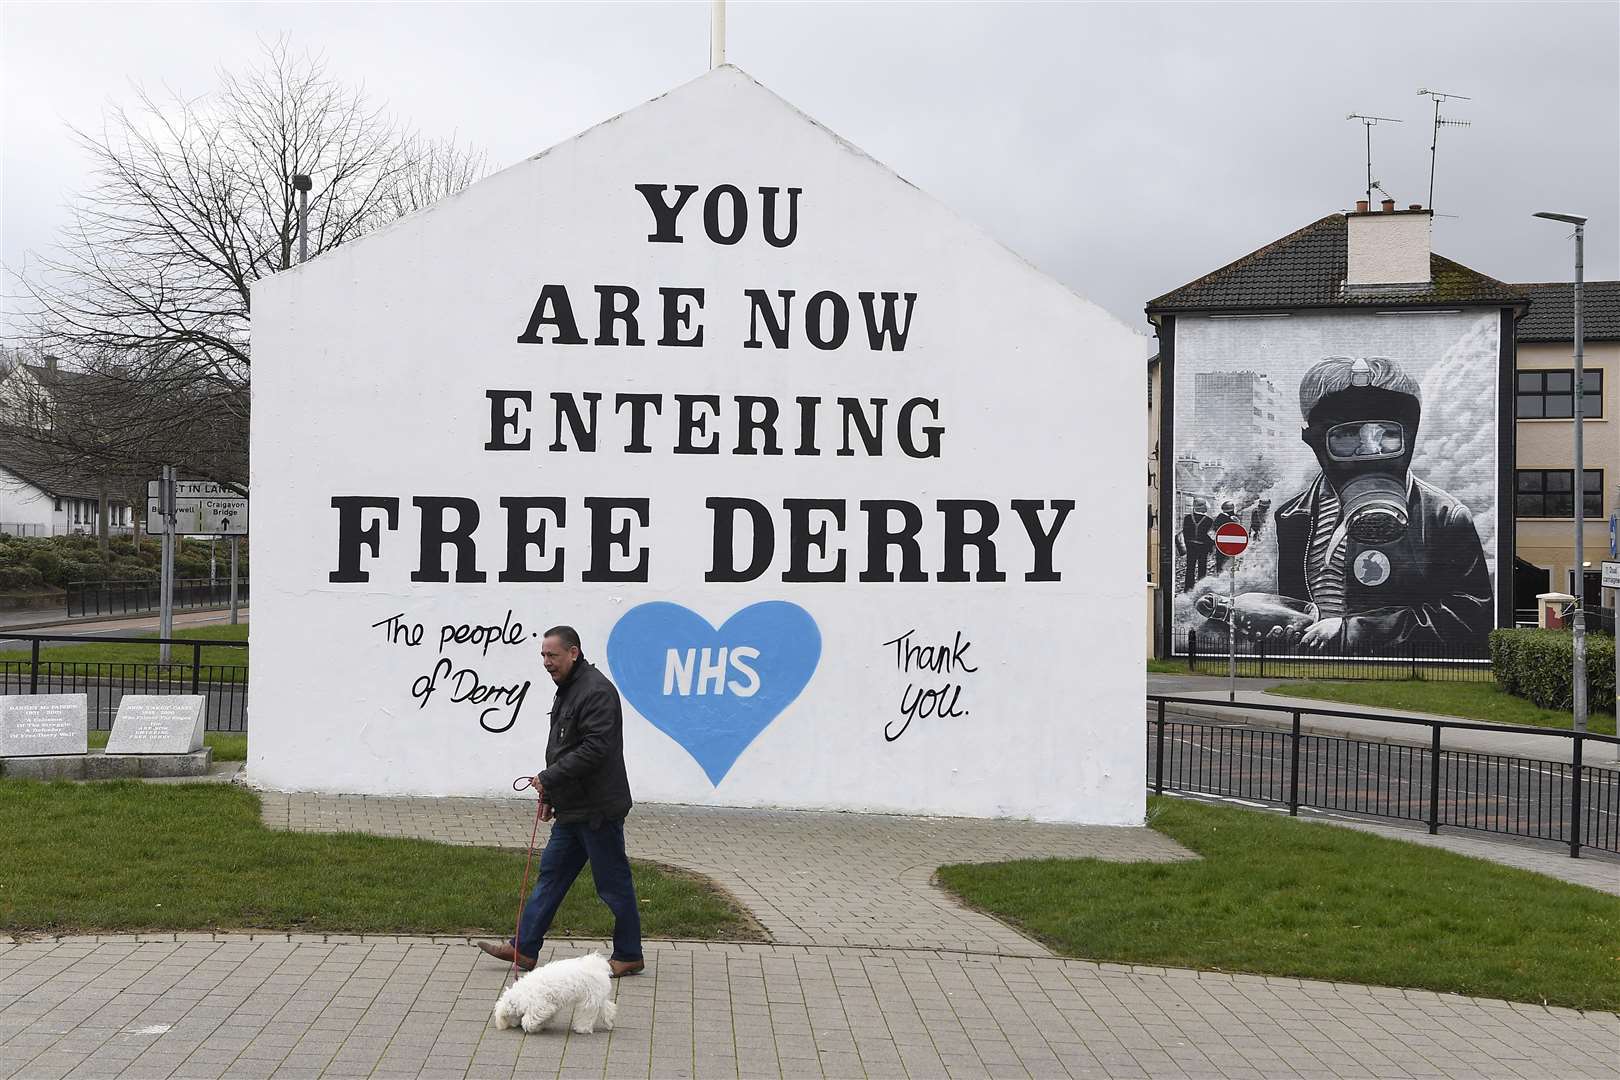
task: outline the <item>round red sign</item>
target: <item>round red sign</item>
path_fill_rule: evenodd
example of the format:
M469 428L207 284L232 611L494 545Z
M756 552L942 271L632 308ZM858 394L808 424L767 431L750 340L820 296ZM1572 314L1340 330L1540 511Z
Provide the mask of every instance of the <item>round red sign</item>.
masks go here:
M1246 550L1249 542L1249 533L1241 524L1230 522L1221 525L1214 533L1214 543L1220 553L1227 556L1236 556Z

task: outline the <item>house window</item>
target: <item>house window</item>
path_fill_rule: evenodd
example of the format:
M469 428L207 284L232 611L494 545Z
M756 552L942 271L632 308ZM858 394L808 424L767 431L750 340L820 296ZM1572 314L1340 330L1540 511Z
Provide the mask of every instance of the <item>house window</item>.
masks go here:
M1522 419L1545 418L1573 418L1573 369L1564 370L1520 371L1517 376L1517 416ZM1584 393L1582 406L1584 418L1597 418L1602 416L1602 370L1583 370Z
M54 498L54 511L58 513L63 512L63 501L60 497Z
M1557 518L1573 518L1573 469L1531 469L1517 471L1516 498L1516 513L1518 517ZM1603 470L1584 470L1584 517L1602 519L1602 484Z

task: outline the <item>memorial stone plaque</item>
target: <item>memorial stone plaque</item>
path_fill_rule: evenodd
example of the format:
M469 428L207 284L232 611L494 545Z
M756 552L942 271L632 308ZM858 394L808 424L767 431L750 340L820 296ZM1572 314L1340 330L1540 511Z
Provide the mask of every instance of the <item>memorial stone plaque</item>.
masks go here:
M0 695L0 757L79 755L87 753L87 694Z
M107 754L185 754L200 750L203 744L207 700L201 695L139 695L125 694L120 701L106 749Z

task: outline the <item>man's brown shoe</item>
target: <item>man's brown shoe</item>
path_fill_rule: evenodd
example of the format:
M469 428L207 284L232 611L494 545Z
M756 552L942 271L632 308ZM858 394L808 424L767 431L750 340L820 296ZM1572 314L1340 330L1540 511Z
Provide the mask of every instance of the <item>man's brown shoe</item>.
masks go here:
M645 960L626 961L610 960L609 964L612 978L618 978L638 974L645 970Z
M532 970L536 965L536 959L517 953L514 946L508 942L494 943L481 941L476 944L483 952L508 964L515 963L517 968L524 971Z

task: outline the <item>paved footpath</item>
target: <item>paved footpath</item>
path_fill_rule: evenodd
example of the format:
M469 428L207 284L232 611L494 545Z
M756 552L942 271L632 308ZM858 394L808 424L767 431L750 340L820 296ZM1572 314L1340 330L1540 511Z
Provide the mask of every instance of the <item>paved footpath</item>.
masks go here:
M618 983L619 1023L611 1034L496 1032L487 1019L507 971L459 939L204 935L78 938L0 944L0 1077L47 1078L550 1077L1559 1077L1620 1077L1620 1017L1415 991L1063 960L993 920L958 907L927 882L939 863L1045 855L1174 861L1190 854L1150 830L639 806L627 831L634 854L707 872L749 905L773 940L770 944L649 943L647 974ZM363 831L522 846L533 806L520 800L385 799L265 795L265 820L280 828ZM548 955L570 955L605 942L552 942Z

